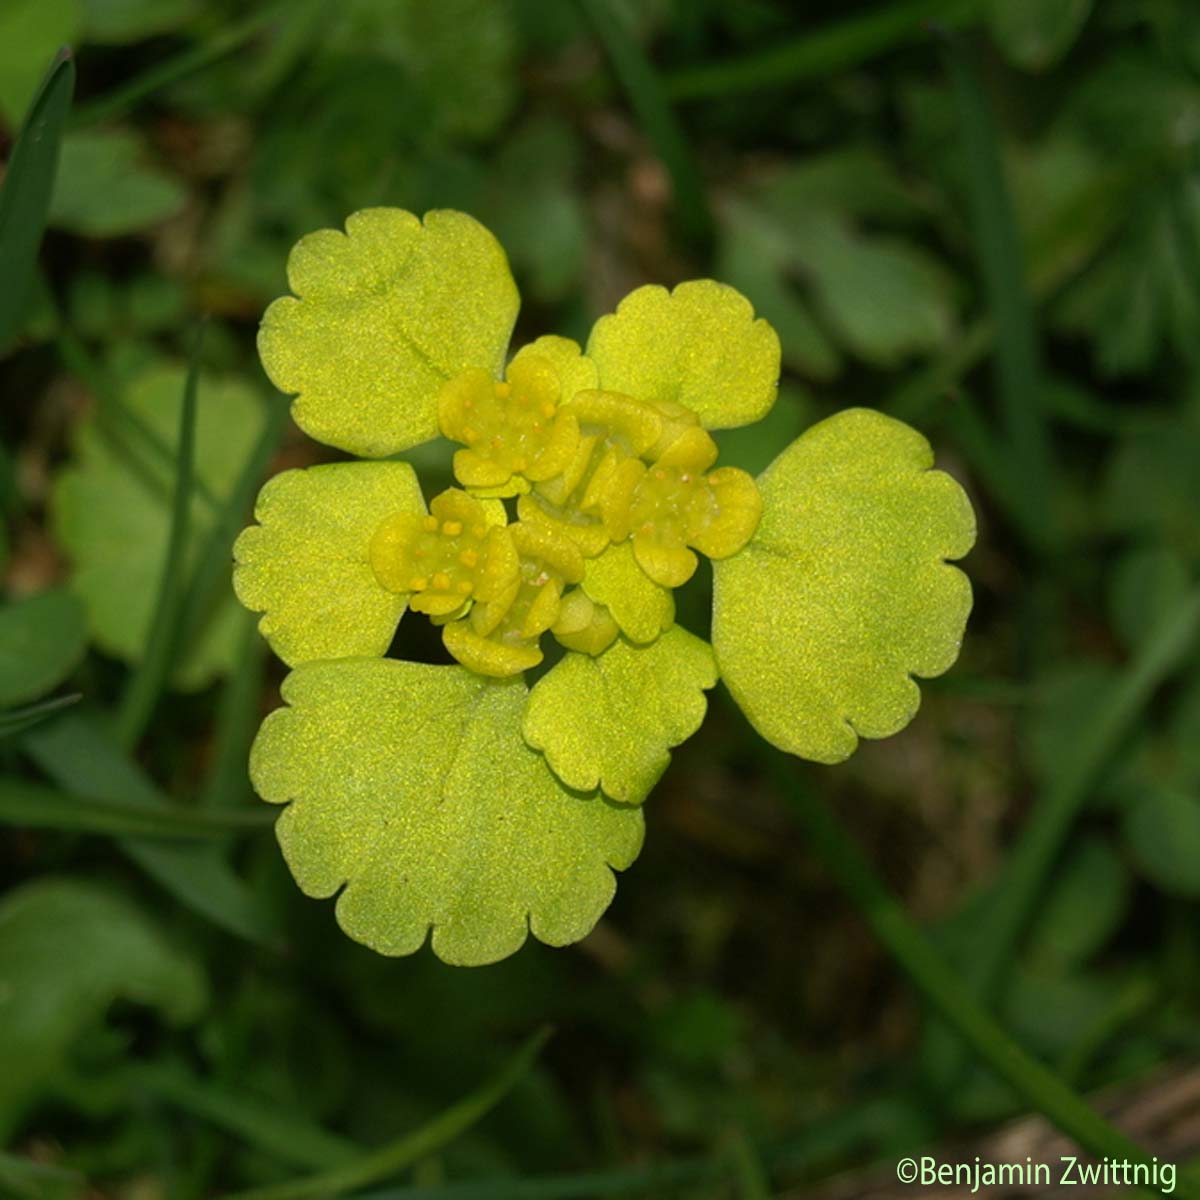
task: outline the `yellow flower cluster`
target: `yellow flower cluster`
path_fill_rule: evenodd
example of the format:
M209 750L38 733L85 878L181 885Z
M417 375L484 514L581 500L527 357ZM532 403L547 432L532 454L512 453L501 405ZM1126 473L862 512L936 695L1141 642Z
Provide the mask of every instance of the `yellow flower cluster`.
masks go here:
M669 401L649 402L593 387L573 390L563 365L534 352L519 355L501 382L479 369L466 370L445 384L437 401L441 433L466 447L454 455L455 476L467 490L451 489L432 500L430 516L398 515L383 522L371 541L370 560L378 582L442 626L445 647L465 667L497 678L519 673L541 662L540 637L549 631L566 647L597 656L615 640L619 627L610 612L580 589L586 561L629 539L638 566L657 585L673 589L687 581L698 566L695 549L716 560L736 553L750 540L762 514L762 502L752 477L737 468L713 468L718 448L690 409ZM509 525L498 497L518 496L518 520Z

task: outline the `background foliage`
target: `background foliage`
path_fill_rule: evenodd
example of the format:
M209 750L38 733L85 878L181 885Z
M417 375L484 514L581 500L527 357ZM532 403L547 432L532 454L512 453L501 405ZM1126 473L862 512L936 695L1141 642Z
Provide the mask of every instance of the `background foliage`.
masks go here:
M36 271L23 288L44 205L37 199L74 68L56 67L0 203L0 489L4 598L0 613L0 1193L29 1197L262 1195L758 1197L806 1192L831 1176L991 1127L1041 1101L995 1075L919 1002L903 937L886 954L833 880L839 878L887 941L888 917L817 813L832 810L953 967L953 995L982 998L1014 1038L1078 1089L1147 1088L1200 1050L1200 657L1200 11L1188 0L911 0L871 5L599 0L290 0L0 0L0 150L7 154L59 45L75 46L78 74ZM228 550L264 474L334 456L300 437L256 366L252 335L296 237L370 204L467 209L506 244L525 300L518 336L576 335L636 284L712 275L739 286L780 331L787 376L770 420L722 436L722 459L758 471L811 420L851 404L873 405L918 424L974 497L983 531L969 561L978 604L959 668L930 686L914 726L831 771L770 755L721 694L647 806L648 845L598 930L576 950L535 945L496 967L453 971L425 953L387 961L351 943L291 883L245 775L245 748L280 679L228 591ZM706 634L703 577L679 597L682 622ZM448 480L445 446L420 451L423 474ZM405 655L435 653L409 621Z

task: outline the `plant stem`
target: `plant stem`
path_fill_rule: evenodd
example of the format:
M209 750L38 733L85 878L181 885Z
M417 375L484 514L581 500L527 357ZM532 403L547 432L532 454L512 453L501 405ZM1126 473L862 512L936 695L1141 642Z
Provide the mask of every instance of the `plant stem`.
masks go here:
M1026 1100L1083 1149L1097 1157L1149 1163L1151 1156L1100 1116L1056 1074L1027 1053L978 1003L964 981L948 966L879 879L862 853L825 805L798 780L793 762L774 752L769 757L769 771L808 836L813 849L861 913L874 933L939 1015L954 1028L977 1055ZM1181 1181L1176 1194L1188 1200L1200 1195L1189 1181Z

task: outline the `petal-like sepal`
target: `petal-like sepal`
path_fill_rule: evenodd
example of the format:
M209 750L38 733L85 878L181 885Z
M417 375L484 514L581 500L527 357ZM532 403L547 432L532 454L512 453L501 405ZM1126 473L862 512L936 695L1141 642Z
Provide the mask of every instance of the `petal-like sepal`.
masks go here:
M791 444L758 479L764 511L757 533L743 551L714 565L714 645L723 679L757 731L780 748L820 762L838 762L853 753L859 737L884 737L899 731L915 714L920 696L912 676L935 676L947 670L957 657L972 599L967 576L946 561L964 556L975 540L974 514L962 488L947 474L931 469L934 455L924 437L906 425L876 412L853 408L819 423Z
M599 656L569 653L532 688L523 726L526 741L544 752L556 775L571 788L587 791L600 787L607 796L626 804L640 804L670 762L670 750L697 730L707 709L704 691L715 685L717 673L710 645L677 626L649 645L639 647L621 639Z
M243 605L263 615L258 626L277 654L291 666L313 659L384 655L405 609L405 597L384 587L371 564L371 542L381 525L389 521L423 521L426 508L412 467L400 462L330 464L283 472L268 481L259 494L254 516L259 523L244 530L235 544L234 588Z
M681 404L695 413L706 428L729 428L761 419L775 402L780 366L780 344L774 329L763 319L755 319L750 302L735 289L708 279L679 284L671 293L656 285L641 287L623 299L614 313L600 318L591 332L586 352L599 369L600 387L648 401L668 401Z
M529 932L550 945L570 944L588 934L616 892L613 871L629 866L640 851L643 833L640 811L565 790L540 754L528 748L519 732L528 694L522 682L491 682L462 669L385 660L345 660L308 664L295 670L282 685L286 704L266 719L251 752L251 777L262 798L287 806L275 827L285 857L301 889L314 898L338 894L337 917L347 934L385 955L410 954L419 948L432 929L432 949L444 961L468 966L496 961L518 950Z
M484 227L465 214L449 211L428 212L423 221L402 209L378 208L359 211L346 220L346 233L323 229L300 240L289 257L288 276L294 295L274 301L264 316L257 343L264 367L278 389L295 395L293 417L315 439L365 457L383 457L434 438L438 429L437 396L447 380L473 367L498 378L520 301L502 247Z

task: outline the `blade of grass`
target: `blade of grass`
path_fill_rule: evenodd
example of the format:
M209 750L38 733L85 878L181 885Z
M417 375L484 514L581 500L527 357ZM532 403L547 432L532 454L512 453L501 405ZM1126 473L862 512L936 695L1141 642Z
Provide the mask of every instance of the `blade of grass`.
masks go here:
M165 492L151 464L155 462L165 468L174 468L176 453L163 438L125 405L120 393L108 374L64 321L61 313L56 313L57 332L55 345L63 365L78 377L96 397L101 428L110 446L123 455L132 470L156 492ZM218 501L203 479L193 478L193 489L196 497L210 509L217 509Z
M257 897L231 869L220 846L122 837L115 844L180 903L223 929L269 949L281 949L283 936L279 925ZM21 747L54 784L83 802L116 800L161 808L172 806L140 768L87 713L69 713L26 733Z
M219 30L200 43L160 62L109 94L80 107L72 122L73 128L117 120L126 115L140 102L157 91L201 70L216 61L235 51L291 9L295 0L282 0L253 11L242 20Z
M186 593L185 560L189 538L193 488L198 379L204 325L197 332L183 392L170 531L152 620L142 661L135 669L123 695L117 720L117 738L128 750L137 743L149 722L175 660Z
M609 0L575 0L601 43L619 83L625 92L641 126L652 143L670 176L680 229L686 239L698 245L706 244L712 237L712 217L696 165L683 132L654 68L632 36L622 16Z
M768 772L804 830L815 853L863 916L870 929L940 1017L949 1024L977 1056L1034 1108L1083 1149L1096 1157L1150 1164L1150 1156L1097 1113L1055 1073L1027 1053L979 1004L965 980L947 965L874 872L865 857L824 803L799 780L795 763L773 750L767 757ZM1200 1189L1194 1179L1179 1179L1175 1195L1187 1200L1200 1196Z
M391 1177L450 1143L494 1108L531 1069L551 1033L550 1029L543 1029L531 1036L502 1069L481 1087L424 1125L393 1143L363 1156L355 1161L321 1174L228 1195L225 1200L309 1200L313 1198L341 1195Z
M0 1150L0 1193L18 1200L45 1200L49 1197L54 1197L58 1200L83 1193L87 1187L87 1180L81 1173L61 1166L38 1162Z
M37 702L17 709L13 709L0 713L0 738L8 738L23 732L51 716L79 702L83 698L80 692Z
M962 971L975 996L987 996L994 990L1013 955L1053 867L1101 769L1112 758L1157 690L1187 659L1200 631L1200 587L1191 590L1158 625L1081 734L1064 750L1057 772L1037 805L991 891L991 900L976 916L972 924L970 959ZM931 1035L927 1055L935 1086L945 1086L960 1073L966 1048L959 1042L949 1042L946 1034Z
M268 403L266 420L260 435L248 456L230 493L217 509L215 521L199 555L191 577L188 581L180 624L177 652L181 658L193 647L222 600L229 593L232 546L246 519L255 495L289 421L289 404L273 396Z
M0 355L4 354L19 334L32 293L36 261L45 226L56 174L61 137L74 90L75 66L70 50L62 50L55 59L31 107L13 149L0 188Z
M235 832L257 831L273 823L275 814L263 810L216 812L161 805L148 805L103 799L85 801L59 790L9 777L0 777L0 823L26 828L54 829L58 831L121 836L194 839L224 838Z
M283 1111L275 1104L252 1099L241 1089L235 1090L200 1079L177 1063L154 1063L131 1069L131 1082L154 1096L237 1137L281 1162L298 1169L328 1170L361 1158L363 1150L350 1140L330 1133L301 1116Z
M239 804L252 796L248 773L249 752L259 720L265 657L265 641L258 633L258 615L245 612L238 615L241 624L235 659L238 665L224 685L216 716L212 755L200 797L200 805L211 808L227 807Z
M667 77L668 94L675 100L693 100L725 96L815 80L850 69L899 46L927 37L930 22L950 27L969 24L981 7L980 0L904 0L896 3L880 3L866 13L786 41L772 48L726 61L680 69Z
M948 38L946 55L967 163L968 204L986 299L996 329L995 375L1003 434L1011 460L1011 472L1020 482L1019 494L1027 511L1022 528L1035 536L1034 549L1047 549L1054 541L1054 513L1052 507L1052 450L1044 411L1042 374L1035 315L1024 275L1024 253L1011 204L999 149L999 137L986 97L960 38Z

